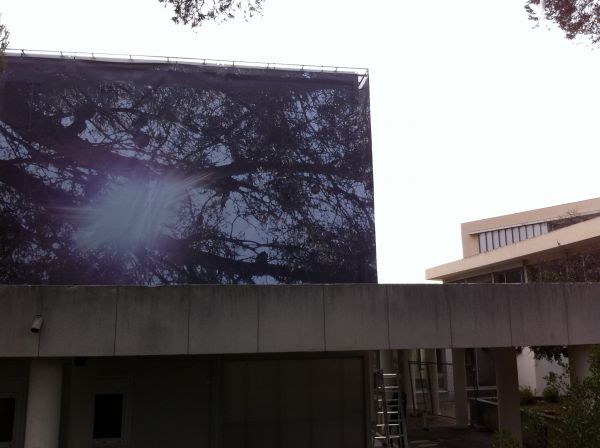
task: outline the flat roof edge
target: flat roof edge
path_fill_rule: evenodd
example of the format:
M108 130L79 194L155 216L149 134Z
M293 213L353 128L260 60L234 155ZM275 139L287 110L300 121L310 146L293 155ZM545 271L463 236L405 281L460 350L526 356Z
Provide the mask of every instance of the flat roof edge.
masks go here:
M600 198L593 198L585 200L572 202L530 210L492 217L479 220L469 221L461 224L461 230L463 235L469 235L510 227L532 224L565 218L571 214L575 216L582 216L596 212L600 212Z
M220 67L226 67L256 69L278 70L348 74L355 74L360 77L368 77L369 73L368 68L344 67L309 64L291 64L272 62L244 61L226 60L207 58L176 57L157 55L139 55L97 52L82 52L47 50L19 49L10 48L5 51L6 56L13 56L67 59L112 62L149 63L181 64Z
M475 274L483 270L524 259L528 257L565 250L569 247L591 239L600 238L600 217L588 220L526 240L490 251L481 253L430 268L425 271L426 280L446 280L460 278L465 275Z

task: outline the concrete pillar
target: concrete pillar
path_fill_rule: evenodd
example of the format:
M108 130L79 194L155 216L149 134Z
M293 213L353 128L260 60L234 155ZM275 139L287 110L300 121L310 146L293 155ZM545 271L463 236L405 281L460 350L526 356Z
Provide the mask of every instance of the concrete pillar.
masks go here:
M465 427L469 425L468 410L467 378L465 360L465 349L452 349L453 377L455 408L456 426L461 427Z
M591 354L592 345L573 345L568 347L568 353L571 384L578 380L581 380L590 374L590 366L589 362Z
M68 410L69 408L68 420L67 448L89 447L92 443L93 437L94 401L95 393L96 371L96 359L88 359L82 362L70 366L69 397Z
M439 415L441 413L440 411L439 388L436 349L425 349L425 360L427 367L427 373L428 381L430 389L432 410L433 414Z
M58 448L60 423L62 376L62 359L32 359L30 366L24 448Z
M380 365L380 369L382 369L384 373L393 373L395 372L393 360L393 350L380 350L379 353Z
M507 432L513 436L520 444L522 441L520 407L520 401L516 352L513 347L502 347L494 349L496 379L498 399L498 417L499 429Z
M399 353L399 361L401 368L401 373L402 377L401 382L403 391L406 395L408 413L414 412L414 403L416 403L416 393L415 374L410 372L411 366L409 363L414 360L414 350L401 350Z

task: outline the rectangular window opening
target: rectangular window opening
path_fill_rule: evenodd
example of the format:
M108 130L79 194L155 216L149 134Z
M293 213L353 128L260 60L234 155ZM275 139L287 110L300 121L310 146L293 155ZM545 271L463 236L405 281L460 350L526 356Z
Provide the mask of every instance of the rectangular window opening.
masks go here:
M5 443L13 441L13 433L15 417L15 406L16 402L15 398L9 397L0 398L0 443Z
M106 439L122 439L123 435L123 418L124 394L120 393L113 393L109 394L96 394L94 406L94 417L93 440Z

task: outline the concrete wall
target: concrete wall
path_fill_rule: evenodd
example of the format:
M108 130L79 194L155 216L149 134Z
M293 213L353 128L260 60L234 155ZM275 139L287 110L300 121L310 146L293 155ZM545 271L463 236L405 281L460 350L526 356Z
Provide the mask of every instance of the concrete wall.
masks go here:
M533 351L528 347L524 347L522 351L517 357L517 361L519 377L519 385L522 387L530 387L536 396L541 396L544 390L547 386L546 378L550 372L560 375L565 371L558 363L549 361L545 359L536 360ZM565 358L565 364L568 362Z
M0 286L0 357L35 356L104 356L343 351L382 349L497 347L537 345L570 345L600 343L600 284L432 285L361 285L213 286L120 287ZM44 315L44 325L40 333L32 334L29 330L34 314Z
M83 360L65 360L62 410L61 415L61 448L91 448L93 439L94 399L96 393L125 393L123 441L116 445L130 448L195 447L202 448L211 446L213 410L212 395L219 392L218 388L213 387L211 371L214 357L124 357L120 358L90 358Z
M223 448L245 447L250 448L356 448L367 446L367 405L365 398L364 357L341 356L312 358L267 358L257 360L255 356L248 359L233 359L224 361L223 388Z
M5 398L15 398L15 419L13 427L13 439L15 447L20 447L24 444L25 423L29 369L29 359L2 359L0 362L0 397Z
M65 359L63 363L63 390L61 414L60 446L64 448L93 448L94 397L98 393L125 393L124 440L106 445L132 448L243 447L252 448L347 448L367 446L368 404L366 400L368 386L365 376L366 354L344 353L208 356L130 357ZM2 359L0 363L0 394L9 393L17 398L17 422L13 448L22 448L29 359Z

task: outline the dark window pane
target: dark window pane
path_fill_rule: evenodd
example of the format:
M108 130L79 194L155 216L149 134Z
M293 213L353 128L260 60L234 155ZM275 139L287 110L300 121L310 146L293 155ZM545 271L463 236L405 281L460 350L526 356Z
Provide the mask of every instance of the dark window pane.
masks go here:
M509 270L504 273L505 275L505 279L506 283L522 283L523 281L522 274L522 270L523 269L519 268L517 269Z
M0 398L0 442L12 442L15 411L15 398Z
M95 398L93 439L122 438L123 397L123 394L97 394Z

